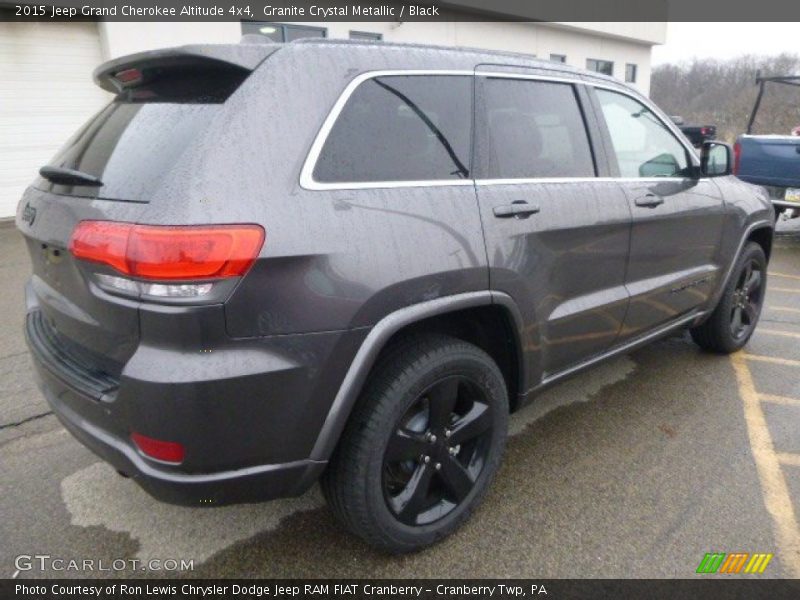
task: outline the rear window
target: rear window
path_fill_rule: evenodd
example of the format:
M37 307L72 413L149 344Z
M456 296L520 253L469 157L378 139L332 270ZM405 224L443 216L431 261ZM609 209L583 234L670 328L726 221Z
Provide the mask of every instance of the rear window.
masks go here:
M438 76L414 75L378 77L366 80L352 93L330 132L319 156L313 174L315 180L322 183L444 180L469 178L470 146L472 111L472 78L468 76Z
M191 69L157 69L146 71L143 82L124 88L111 103L102 110L69 140L49 165L75 170L100 179L104 185L98 187L56 184L44 179L39 180L37 187L62 194L136 201L149 201L163 178L174 166L187 147L209 124L222 108L222 104L246 77L247 71L235 69L210 69L206 71Z

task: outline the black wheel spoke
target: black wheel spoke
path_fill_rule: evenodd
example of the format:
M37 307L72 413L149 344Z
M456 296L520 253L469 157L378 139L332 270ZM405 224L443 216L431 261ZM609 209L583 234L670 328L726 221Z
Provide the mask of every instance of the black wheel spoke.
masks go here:
M427 498L431 480L434 470L430 464L423 463L418 466L403 491L392 499L399 518L403 521L412 524L423 509Z
M448 425L456 403L458 395L459 381L458 377L452 377L440 382L431 388L428 394L430 415L429 428L434 429L441 429Z
M750 278L753 270L752 267L752 263L748 263L741 275L738 288L740 290L746 286L747 282Z
M734 335L738 335L738 334L742 327L742 307L736 306L733 311L732 318L731 327Z
M486 404L475 402L469 412L460 418L450 427L451 433L449 440L450 445L457 445L468 441L487 431L491 426L492 421L490 409Z
M417 458L424 454L428 447L428 444L423 435L403 429L398 429L391 438L387 447L385 457L387 462L398 462L407 460Z
M440 473L440 477L444 485L456 502L460 502L467 496L474 486L474 481L467 470L461 464L456 458L451 456L442 463Z
M750 294L759 289L761 285L762 277L761 271L756 269L752 269L750 274L745 282L745 286Z
M743 310L743 313L746 318L748 326L752 325L756 322L757 310L755 303L748 302Z

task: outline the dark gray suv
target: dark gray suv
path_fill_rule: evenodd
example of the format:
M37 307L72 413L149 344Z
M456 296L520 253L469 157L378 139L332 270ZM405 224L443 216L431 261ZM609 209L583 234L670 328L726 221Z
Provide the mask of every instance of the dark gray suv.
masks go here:
M105 63L94 76L116 98L65 145L20 201L16 223L28 244L34 273L27 287L27 336L44 392L54 411L75 437L160 500L206 506L300 494L319 478L332 509L346 527L380 548L398 552L416 550L452 532L480 502L498 468L505 443L508 414L534 399L541 388L594 363L685 327L705 350L729 353L745 345L759 318L773 233L772 207L763 191L730 177L730 147L707 142L700 159L668 118L637 92L614 79L518 55L392 44L304 41L283 45L191 46L139 54Z

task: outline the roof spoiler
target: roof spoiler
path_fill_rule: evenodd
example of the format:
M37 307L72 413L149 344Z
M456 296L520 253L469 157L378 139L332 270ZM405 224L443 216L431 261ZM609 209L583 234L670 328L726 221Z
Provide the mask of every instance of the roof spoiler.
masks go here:
M191 45L132 54L108 61L96 68L93 74L94 81L102 88L113 93L118 93L129 84L135 83L135 73L153 69L188 67L230 68L247 72L252 71L281 46L274 44L226 44L224 45Z

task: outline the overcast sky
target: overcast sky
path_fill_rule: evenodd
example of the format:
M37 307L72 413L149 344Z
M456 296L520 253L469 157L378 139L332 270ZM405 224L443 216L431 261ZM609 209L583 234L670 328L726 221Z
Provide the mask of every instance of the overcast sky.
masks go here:
M653 64L658 64L690 60L694 57L724 59L749 54L775 55L785 52L800 54L800 23L691 23L669 22L667 28L667 44L655 46L653 50Z

